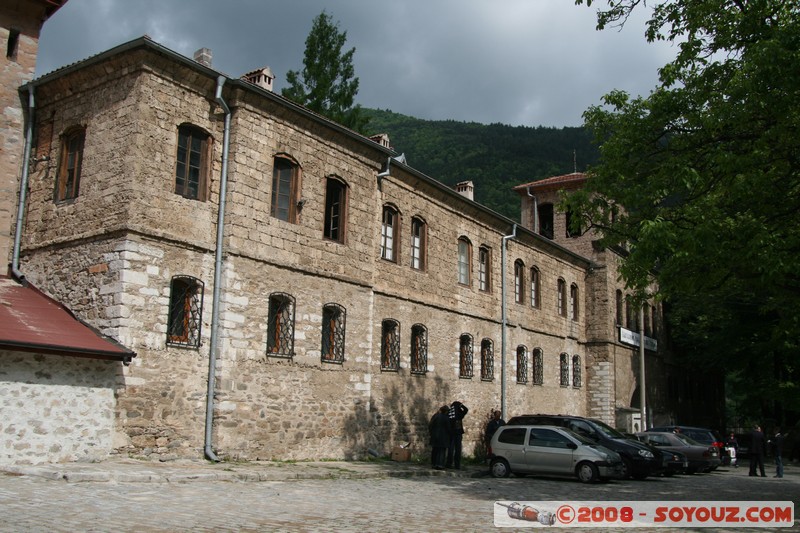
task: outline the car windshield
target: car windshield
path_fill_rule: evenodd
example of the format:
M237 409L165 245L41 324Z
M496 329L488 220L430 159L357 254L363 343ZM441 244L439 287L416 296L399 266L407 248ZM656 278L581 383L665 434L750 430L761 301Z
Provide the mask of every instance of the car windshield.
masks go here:
M627 439L624 435L602 422L601 421L592 419L591 421L601 433L603 433L606 437L614 439Z
M702 444L688 436L684 435L676 435L677 438L688 445L698 446L702 445Z
M578 433L566 428L560 428L565 432L571 437L578 441L584 445L594 446L598 443Z

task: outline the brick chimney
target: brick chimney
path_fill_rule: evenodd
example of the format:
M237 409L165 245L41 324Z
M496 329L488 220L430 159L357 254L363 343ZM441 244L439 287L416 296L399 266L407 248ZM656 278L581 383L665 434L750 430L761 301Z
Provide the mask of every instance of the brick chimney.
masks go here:
M273 92L273 82L275 77L269 66L262 67L264 68L251 71L241 76L241 79L258 86L268 91Z
M464 181L459 183L455 185L455 190L460 194L471 200L474 200L474 185L472 181Z
M205 66L210 68L212 65L212 53L211 49L207 48L201 48L194 52L193 59L197 62Z

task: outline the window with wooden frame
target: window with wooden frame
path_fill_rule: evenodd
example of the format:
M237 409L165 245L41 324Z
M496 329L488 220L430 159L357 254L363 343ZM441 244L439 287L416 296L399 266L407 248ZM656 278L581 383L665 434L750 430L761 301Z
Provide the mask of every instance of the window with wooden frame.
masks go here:
M397 209L390 205L384 205L382 213L381 246L381 258L393 262L397 262L399 241L399 213Z
M284 293L274 293L269 296L268 329L267 346L266 351L268 356L290 358L294 355L293 351L295 319L295 299L291 295Z
M386 319L382 321L381 332L381 371L399 371L400 365L400 326L399 322L393 319Z
M492 381L494 377L494 365L493 367L494 360L493 341L485 337L481 342L481 381Z
M178 129L178 144L176 160L175 183L175 193L189 199L203 201L207 200L208 176L210 169L210 161L211 139L208 133L198 127L183 123Z
M336 177L328 177L326 181L326 192L323 237L341 243L345 242L347 216L348 196L348 188L346 183Z
M425 374L427 371L428 342L427 335L427 330L425 326L421 324L414 324L411 329L411 374Z
M273 173L271 197L271 216L278 219L292 223L296 223L297 217L297 211L300 187L300 167L296 161L285 155L280 154L273 157Z
M471 259L472 245L468 238L462 236L458 240L458 280L459 284L469 286L471 285Z
M566 293L566 282L562 279L558 279L557 286L557 311L560 316L565 317L567 316L566 303L567 294Z
M532 267L530 270L530 301L531 307L536 308L540 308L540 273L537 267Z
M203 298L203 284L200 280L190 276L174 276L170 284L170 300L168 312L167 337L167 345L195 348L200 346Z
M523 384L528 383L528 358L526 345L519 345L516 350L517 376L517 382Z
M345 350L346 312L343 306L333 303L328 303L323 306L322 317L322 330L321 361L329 363L343 363Z
M514 264L514 294L515 302L519 304L524 303L525 283L524 275L525 269L524 263L519 259L517 259Z
M570 368L569 355L563 352L560 356L559 368L560 370L560 386L564 387L568 387L570 383L569 376L570 372Z
M581 359L579 355L574 355L572 358L572 383L574 388L580 388L582 383L581 380Z
M579 318L579 292L577 284L572 283L570 287L570 297L569 301L570 305L571 319L576 322Z
M543 366L543 351L539 348L535 348L532 353L532 379L534 385L543 385L543 379L544 375Z
M491 280L491 249L486 246L481 246L479 249L479 265L478 274L479 290L486 292L491 292L492 287Z
M427 224L424 219L417 217L413 217L411 221L411 267L417 270L425 270L427 266Z
M459 378L473 378L473 339L471 335L465 333L460 336L459 343Z
M85 128L77 126L69 129L61 136L61 150L57 177L56 181L55 202L61 202L78 198L85 138Z

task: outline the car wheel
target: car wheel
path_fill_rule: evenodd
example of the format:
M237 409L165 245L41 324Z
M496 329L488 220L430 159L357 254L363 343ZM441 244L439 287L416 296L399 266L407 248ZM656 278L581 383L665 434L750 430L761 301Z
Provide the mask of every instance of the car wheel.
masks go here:
M586 483L592 483L598 480L599 474L597 467L593 464L589 462L582 462L577 465L576 471L576 475L581 482Z
M504 478L509 477L511 472L510 467L508 463L505 459L499 458L494 458L490 465L490 471L492 476L496 478Z
M633 472L631 460L625 457L622 457L623 466L622 471L622 479L626 479L632 476L632 470Z

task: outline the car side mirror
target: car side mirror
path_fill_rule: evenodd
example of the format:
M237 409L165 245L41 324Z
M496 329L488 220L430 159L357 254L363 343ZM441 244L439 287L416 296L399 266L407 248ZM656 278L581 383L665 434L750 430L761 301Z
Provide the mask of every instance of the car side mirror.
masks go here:
M574 450L577 449L578 446L574 443L572 442L568 442L567 444L567 448Z

